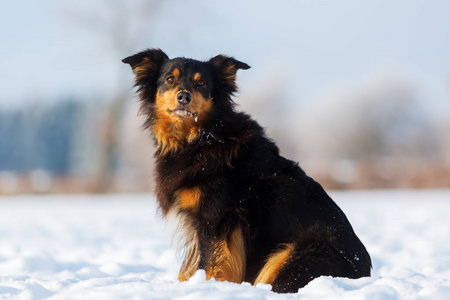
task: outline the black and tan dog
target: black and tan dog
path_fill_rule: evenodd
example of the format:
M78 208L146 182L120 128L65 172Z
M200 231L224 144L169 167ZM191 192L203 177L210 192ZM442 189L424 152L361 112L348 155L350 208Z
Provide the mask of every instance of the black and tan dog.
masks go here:
M152 132L158 147L156 154L157 199L164 216L176 222L176 235L180 238L184 259L179 275L179 281L186 281L199 269L205 269L208 279L212 277L220 281L260 283L271 284L275 292L296 292L314 278L324 275L354 278L370 276L371 264L370 256L354 232L347 218L319 184L305 174L298 164L279 155L279 151L275 144L265 136L263 129L247 114L235 111L231 97L236 90L236 74L239 69L250 69L248 65L233 58L219 55L205 62L183 58L169 59L165 53L158 49L148 49L122 60L133 68L141 102L141 109L147 117L145 125Z

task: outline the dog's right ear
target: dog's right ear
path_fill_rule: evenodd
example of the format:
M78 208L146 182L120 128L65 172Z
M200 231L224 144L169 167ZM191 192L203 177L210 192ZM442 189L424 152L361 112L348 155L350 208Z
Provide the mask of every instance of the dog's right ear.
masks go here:
M169 59L167 55L163 51L159 49L148 49L134 55L124 58L122 62L130 65L135 75L135 86L138 87L138 91L140 95L141 100L146 101L153 102L156 93L156 89L157 81L159 77L161 68L165 61Z
M138 76L140 72L145 69L156 70L160 69L162 63L169 57L160 49L147 49L136 54L123 59L122 62L130 65L134 73Z

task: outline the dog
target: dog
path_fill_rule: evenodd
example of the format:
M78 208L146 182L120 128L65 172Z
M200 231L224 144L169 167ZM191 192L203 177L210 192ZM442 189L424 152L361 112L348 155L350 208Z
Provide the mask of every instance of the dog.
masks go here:
M262 127L247 114L236 111L232 97L237 90L236 79L237 70L249 70L250 66L229 56L219 55L205 61L179 57L171 59L160 49L148 49L121 60L132 67L141 104L140 110L146 116L144 127L151 131L157 147L155 155L156 173L156 195L161 214L175 224L174 229L184 259L178 277L178 281L186 281L200 269L205 270L207 279L214 278L219 281L261 283L272 285L272 291L282 293L294 293L319 276L358 278L371 275L371 259L366 249L354 232L346 216L318 183L308 176L296 163L281 156L275 143L266 136Z

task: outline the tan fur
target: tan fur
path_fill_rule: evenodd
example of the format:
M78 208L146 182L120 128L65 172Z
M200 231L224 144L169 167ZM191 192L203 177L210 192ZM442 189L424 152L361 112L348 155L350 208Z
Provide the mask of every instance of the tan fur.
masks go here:
M201 79L201 74L200 73L196 73L194 76L194 81L200 81Z
M178 81L180 74L180 73L179 69L174 69L172 72L173 76L175 77L176 81Z
M206 275L208 280L213 277L219 281L226 281L240 283L244 280L246 265L246 256L244 240L242 233L241 228L237 227L226 240L215 241L213 251L206 271Z
M254 283L255 285L259 283L269 284L273 284L273 283L287 260L290 258L295 249L295 244L284 244L282 248L270 255L266 262L264 266L261 270Z
M139 80L147 76L147 73L148 69L155 69L157 68L156 64L151 61L148 57L145 57L142 62L133 68L133 71L136 76L136 80Z
M160 155L176 152L182 148L184 143L190 143L196 139L200 131L201 125L206 119L212 107L212 103L211 99L204 99L199 92L192 92L192 100L186 108L196 116L178 117L174 112L179 106L177 99L178 89L172 89L163 93L158 90L155 101L156 119L152 128L154 132L157 142L161 147Z
M201 191L199 187L196 187L192 188L182 189L177 192L178 206L179 204L180 209L185 210L190 210L197 211L199 208L201 195L202 195Z
M153 126L153 130L157 141L157 144L161 146L161 156L171 152L175 152L181 148L183 143L191 133L191 130L194 122L193 118L188 117L181 119L172 112L172 111L176 109L178 104L176 99L177 91L175 90L171 90L164 93L157 92L155 104L157 119Z

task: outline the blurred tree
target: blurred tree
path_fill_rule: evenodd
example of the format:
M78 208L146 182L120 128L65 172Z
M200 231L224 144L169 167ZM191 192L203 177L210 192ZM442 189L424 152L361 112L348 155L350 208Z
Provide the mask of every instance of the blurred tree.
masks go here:
M75 133L75 124L79 122L79 118L80 102L70 98L65 98L51 105L39 106L37 105L31 109L16 111L7 111L0 113L0 163L0 172L1 170L23 173L38 169L45 170L58 175L64 175L70 172L70 168L73 137Z
M120 60L131 53L136 52L140 45L151 45L152 32L157 20L157 15L164 1L152 0L135 0L131 1L121 0L105 0L100 2L100 9L92 9L92 2L89 7L80 7L76 20L79 25L85 27L105 42L107 51L120 65ZM118 71L115 98L111 100L106 112L100 139L100 149L97 164L98 192L105 192L112 189L115 170L118 163L119 130L128 97L129 81L123 72ZM97 1L94 6L99 5Z
M21 171L26 167L25 154L25 144L27 141L25 138L25 132L23 114L17 111L5 111L0 111L0 171L12 171L14 172Z
M437 138L433 131L429 117L419 103L414 87L394 78L389 77L375 80L358 89L336 94L316 104L314 108L305 112L299 122L305 136L311 140L311 148L307 148L308 155L330 160L336 160L343 159L356 161L369 160L373 158L395 158L404 159L408 158L419 159L436 157Z
M311 107L299 112L300 117L294 121L300 130L303 143L299 147L307 166L306 170L330 188L367 188L444 186L441 178L448 178L447 173L442 173L438 165L442 163L442 144L439 140L439 132L434 120L418 97L419 93L413 85L393 76L389 75L370 80L357 88L333 93L317 102Z

